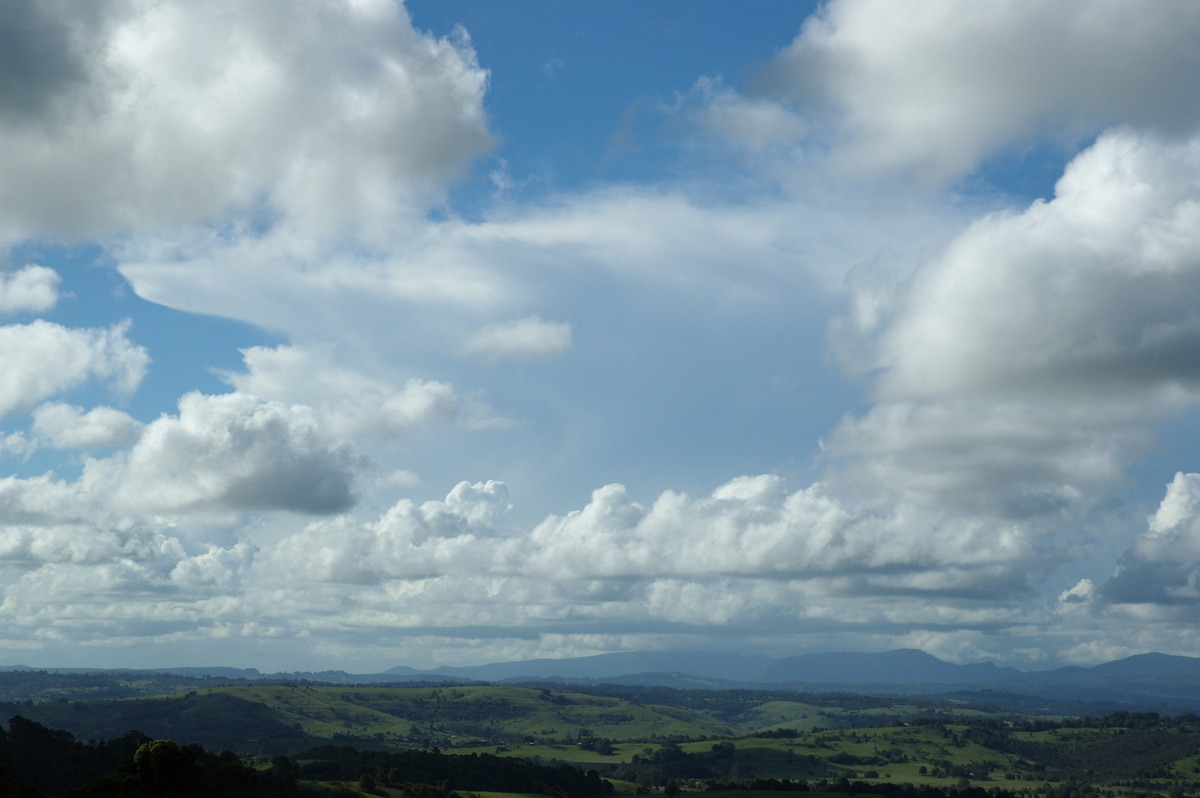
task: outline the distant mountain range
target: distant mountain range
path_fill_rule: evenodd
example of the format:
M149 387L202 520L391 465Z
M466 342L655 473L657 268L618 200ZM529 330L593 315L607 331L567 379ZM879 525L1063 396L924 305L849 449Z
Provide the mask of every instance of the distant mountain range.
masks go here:
M651 674L660 675L665 680L661 684L673 683L677 680L740 683L761 682L760 676L776 661L764 656L690 652L620 652L579 658L541 659L463 667L442 667L429 671L420 671L402 666L391 669L385 673L423 678L442 678L478 681L551 680L620 681L626 678Z
M987 691L1088 702L1125 703L1131 706L1200 710L1200 658L1152 653L1137 655L1091 667L1070 666L1051 670L1026 672L988 662L962 665L950 663L919 650L902 649L878 653L813 653L777 659L754 655L696 652L626 652L568 659L539 659L427 670L398 666L378 674L352 674L341 671L274 673L227 667L195 667L148 669L133 672L165 673L188 678L257 681L302 680L333 683L483 682L605 683L683 688L782 688L809 691L829 691L931 694L970 691ZM96 668L42 669L62 674L113 673ZM0 671L36 670L25 666L4 666Z
M1050 670L1025 672L987 662L960 665L947 662L920 650L902 649L877 653L813 653L778 659L749 655L690 652L633 652L554 660L541 659L466 667L444 667L425 671L399 666L380 675L409 680L490 681L608 682L633 685L655 685L684 688L780 687L799 690L927 694L966 691L991 691L1089 702L1124 703L1132 706L1200 710L1200 658L1151 653L1138 655L1090 667L1070 666Z

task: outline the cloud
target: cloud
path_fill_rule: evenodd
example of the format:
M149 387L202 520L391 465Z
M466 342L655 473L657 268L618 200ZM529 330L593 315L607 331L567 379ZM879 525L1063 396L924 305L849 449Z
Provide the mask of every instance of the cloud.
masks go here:
M661 109L682 154L655 164L656 183L612 183L520 201L535 186L518 150L468 188L506 195L461 217L447 189L492 142L483 108L488 79L463 31L443 40L414 30L400 2L69 3L53 1L9 12L20 39L0 58L0 242L39 236L96 242L144 300L253 322L287 342L243 349L244 369L220 372L229 394L187 393L171 411L147 423L73 392L97 382L124 393L138 388L150 360L124 326L74 330L46 322L0 327L0 414L33 408L31 427L0 434L0 451L19 458L39 447L93 449L77 482L50 475L0 480L0 551L7 638L112 644L271 638L352 658L365 647L391 658L405 646L470 658L709 644L723 635L747 645L917 645L957 657L1091 657L1150 645L1152 621L1196 618L1200 478L1183 472L1106 582L1103 572L1128 538L1112 511L1130 464L1153 443L1158 426L1200 400L1200 322L1190 300L1200 293L1200 144L1194 80L1200 13L1176 0L1146 10L1111 1L977 5L937 1L901 10L875 0L831 0L748 93L706 77ZM1027 146L1069 149L1086 140L1048 200L998 212L996 197L913 193L895 174L934 187L974 172L987 192L979 164ZM61 286L55 271L34 264L0 277L0 314L52 310ZM811 338L836 311L832 350L862 390L831 379ZM522 420L511 435L463 439L499 413ZM1077 645L1106 616L1115 620L1106 646ZM810 432L827 441L818 463L803 463ZM506 365L571 353L548 367Z
M1121 122L1178 133L1188 132L1200 119L1200 101L1189 78L1200 66L1200 56L1191 44L1200 32L1200 9L1186 0L1137 7L1119 0L982 4L937 0L909 9L881 0L834 0L819 10L763 77L761 89L769 96L828 104L843 134L835 154L846 167L863 174L900 172L934 184L970 173L983 159L1010 146L1031 142L1038 136L1056 136L1065 143Z
M862 471L863 485L874 481L913 500L946 507L965 506L1014 519L1054 518L1097 497L1152 440L1156 424L1200 399L1200 327L1187 297L1200 290L1200 262L1195 257L1195 197L1200 196L1200 141L1178 141L1129 130L1109 131L1069 165L1050 202L1037 202L1021 212L997 213L981 218L902 283L889 300L873 293L888 280L858 285L872 296L857 303L871 314L852 318L841 330L856 329L865 338L852 348L870 354L864 365L873 370L875 405L864 416L848 418L835 433L830 449Z
M1199 341L1197 325L1183 295L1200 287L1200 271L1194 253L1200 184L1200 138L1174 142L1127 129L1108 132L1069 165L1051 202L1038 202L1020 214L999 214L981 219L959 237L939 263L924 271L908 298L904 317L893 324L883 341L888 368L879 392L890 397L1001 391L1014 384L1046 396L1061 391L1092 391L1101 383L1118 390L1154 394L1169 384L1194 385L1200 373L1193 356Z
M990 626L1013 623L1020 601L1004 601L1022 589L1010 566L1032 556L1016 538L983 537L953 541L948 535L925 544L901 537L907 519L856 519L819 487L788 493L777 477L739 477L698 500L667 491L648 507L633 501L619 484L598 489L585 507L562 516L552 516L530 531L506 527L508 490L500 483L459 483L443 501L400 501L375 521L365 523L346 516L314 523L278 544L262 560L269 573L288 575L290 585L311 584L293 597L298 615L347 598L344 586L354 585L356 622L373 627L437 628L443 636L484 626L521 627L536 619L547 629L580 631L587 624L614 623L627 628L663 628L680 623L698 626L772 623L781 618L858 618L860 623L913 623L933 610L946 622Z
M230 590L237 588L242 576L249 570L258 548L246 542L240 542L230 547L224 548L209 544L203 553L179 559L171 570L169 577L172 583L181 590L193 593L214 593L227 595Z
M799 145L811 131L812 125L799 114L782 103L763 97L746 96L724 85L718 78L702 78L696 82L691 91L679 99L676 112L681 112L700 127L745 150L760 152Z
M52 636L60 633L59 626L71 626L73 635L79 632L75 618L145 620L156 617L170 601L194 601L234 589L252 561L255 547L242 541L227 547L207 543L194 552L177 529L160 521L134 520L114 513L106 495L91 494L76 484L44 476L24 479L12 477L0 479L0 568L6 572L2 610L9 634L21 629L34 636L39 628ZM102 622L84 635L102 635L113 630ZM110 601L119 594L120 602Z
M0 523L7 525L38 525L57 526L77 523L87 518L99 515L96 505L71 485L48 474L29 478L7 477L0 479Z
M0 562L6 577L0 612L5 618L4 634L12 641L38 648L57 640L70 640L72 645L152 637L168 639L171 634L213 635L212 628L234 612L241 614L241 601L230 597L243 589L242 580L251 568L256 548L242 541L226 547L206 543L195 551L169 526L104 517L104 507L93 507L85 517L76 517L86 496L67 484L38 479L20 481L8 479L0 483ZM9 511L17 504L47 507L34 522L19 523Z
M853 580L860 595L922 592L931 601L936 594L965 595L984 590L1012 591L1033 554L1026 540L985 528L925 529L919 539L905 532L912 520L900 510L851 505L820 484L788 493L779 477L764 476L736 478L701 500L667 491L648 507L631 501L622 486L610 485L595 491L588 506L564 516L548 518L530 533L528 544L533 554L514 546L510 556L527 561L526 570L557 578L588 579L743 577L752 580L818 580L835 577Z
M715 296L723 309L760 308L790 295L815 303L840 290L844 272L887 247L905 253L926 239L959 227L963 210L884 203L868 192L827 193L807 174L792 174L798 195L742 204L711 197L713 186L678 186L663 190L621 186L579 195L564 195L542 205L478 222L455 219L400 231L386 249L349 245L331 247L297 230L278 228L262 236L200 236L191 241L159 242L141 238L115 253L121 273L141 297L178 309L239 319L287 334L296 344L312 347L336 342L393 362L436 361L462 353L461 345L490 327L541 318L547 324L569 324L536 316L538 307L569 307L572 330L581 329L580 315L599 308L578 303L580 280L600 299L632 298L660 310L665 292L675 305L711 307ZM538 347L560 346L565 337L561 327L552 335L539 336ZM874 224L866 231L844 221L855 214L870 214ZM418 350L408 344L416 336L424 343Z
M24 312L44 312L53 308L58 300L58 287L62 279L53 269L36 265L28 265L18 271L6 274L0 274L0 314L10 314Z
M34 429L40 439L44 439L54 448L75 449L88 449L119 446L129 446L137 442L143 425L125 413L109 407L98 407L84 413L81 408L58 402L42 404L33 413Z
M0 456L4 456L27 457L37 449L37 445L31 441L21 432L16 432L3 435L0 435Z
M0 372L5 375L0 384L0 416L76 387L92 379L104 382L119 393L128 394L137 389L151 360L145 349L132 343L127 336L130 325L127 321L104 329L73 329L42 320L23 325L0 326Z
M404 213L440 195L443 182L491 144L481 105L488 74L478 66L465 34L439 40L415 31L400 3L332 3L315 0L244 3L225 0L200 6L187 2L89 4L88 14L69 3L47 3L22 17L22 45L0 64L0 102L20 109L28 124L0 126L0 204L9 237L44 235L84 236L227 221L242 213L261 222L281 214L314 230L373 229L393 213ZM20 57L44 52L63 54L58 60Z
M303 404L316 409L322 429L336 439L351 440L363 437L399 438L423 427L454 422L466 404L447 383L409 378L398 386L376 377L369 377L337 361L336 356L326 351L313 351L294 346L252 347L242 351L247 370L243 373L225 373L223 378L241 392L273 400Z
M347 509L354 500L353 479L361 464L345 444L329 440L320 430L311 408L264 401L241 393L211 396L191 392L180 399L178 416L164 416L146 425L138 442L129 452L105 460L87 460L81 485L91 493L111 491L116 505L147 512L234 511L279 510L323 515Z
M572 339L572 327L568 323L548 321L536 316L532 316L514 321L493 325L480 329L468 336L462 347L465 353L484 357L493 360L533 357L547 357L561 354L571 347Z
M1141 605L1140 614L1162 620L1200 615L1200 490L1200 473L1177 473L1167 488L1158 509L1148 520L1148 529L1138 537L1122 557L1110 579L1100 587L1099 596L1106 605Z
M0 29L0 108L8 125L34 122L45 118L54 108L82 90L86 84L88 67L85 41L73 34L80 28L87 28L95 18L95 11L107 5L104 1L90 4L87 9L70 9L67 3L51 1L34 4L14 4L5 10L5 23ZM74 26L65 14L74 10Z
M473 573L486 581L490 546L485 539L497 533L494 527L508 509L508 491L504 484L493 481L485 483L460 483L443 500L418 503L402 499L374 522L363 524L348 516L310 524L305 530L283 541L268 554L274 572L290 574L292 579L314 583L357 584L376 584L402 580L419 583L426 579ZM471 590L462 580L454 580Z
M1137 624L1189 617L1199 582L1188 524L1192 480L1178 476L1147 532L1122 558L1110 580L1075 579L1049 616L1019 598L1051 584L1055 566L1109 547L1103 537L1121 533L1113 492L1133 462L1152 445L1159 424L1200 401L1200 332L1190 300L1200 287L1194 217L1200 189L1200 141L1123 128L1108 131L1069 164L1051 200L982 216L925 261L914 265L883 260L851 275L849 314L833 331L855 339L835 351L852 353L847 365L871 376L871 409L845 417L826 443L824 489L855 530L875 516L878 539L931 566L926 570L907 566L894 573L864 546L866 595L882 595L885 587L913 597L975 582L996 609L1015 608L1017 618L1065 641L1092 628L1102 607L1113 613L1105 633L1136 651L1165 647ZM886 614L900 623L916 605L899 600ZM966 624L968 600L942 605ZM964 566L972 550L982 553L981 562ZM1087 658L1082 648L1064 657Z
M0 560L30 563L63 563L88 564L111 563L122 560L132 560L150 563L169 561L172 568L176 560L184 557L184 551L178 540L168 540L159 533L142 527L98 526L84 522L68 523L50 523L34 525L5 524L0 532Z

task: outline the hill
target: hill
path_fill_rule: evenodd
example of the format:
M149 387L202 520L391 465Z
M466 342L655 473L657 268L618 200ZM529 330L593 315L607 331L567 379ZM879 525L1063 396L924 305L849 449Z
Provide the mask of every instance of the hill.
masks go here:
M1142 654L1091 667L1074 666L1026 673L991 663L952 664L916 649L873 653L809 653L774 660L759 656L694 652L627 652L568 659L545 659L421 670L401 665L378 674L351 674L339 671L275 673L225 667L184 667L154 671L54 670L0 669L0 700L108 698L167 694L216 686L291 683L342 685L398 685L540 684L551 687L615 684L703 689L777 689L920 695L986 690L1047 700L1065 700L1111 706L1167 712L1200 712L1200 659L1154 653Z
M922 651L910 648L880 653L812 653L773 661L761 675L760 680L769 683L796 683L854 685L990 685L1002 680L1021 678L1021 672L1013 668L1000 668L991 663L960 665L948 663Z
M588 739L604 739L616 743L736 737L777 729L855 728L928 716L975 717L988 709L963 699L948 701L849 694L818 694L762 690L680 690L656 687L579 687L571 690L497 685L402 687L255 684L212 687L177 695L98 701L21 702L0 704L0 718L21 715L49 727L64 729L81 739L112 739L134 730L147 736L200 744L208 748L267 753L291 752L326 742L396 750L409 747L487 745L569 744ZM994 717L1027 718L1028 714L992 710Z
M319 782L340 790L357 781L363 793L389 796L415 782L475 790L502 789L551 795L606 796L610 779L622 794L675 784L691 789L727 790L733 798L748 788L769 791L808 789L846 794L925 795L990 796L1099 794L1101 784L1121 795L1184 794L1200 789L1200 723L1194 716L1162 717L1154 713L1121 711L1093 718L1057 719L991 712L969 704L837 694L807 694L761 691L682 691L632 688L630 697L502 686L400 688L259 685L214 688L181 696L98 702L51 702L21 707L29 717L13 717L0 737L0 758L26 780L56 779L67 774L52 749L59 748L91 773L112 768L117 750L102 744L76 742L89 732L104 735L126 723L148 724L154 737L240 752L203 755L200 748L187 756L211 764L213 776ZM151 735L131 730L114 739L125 756L153 745ZM140 769L137 756L119 766L124 779ZM38 774L24 768L36 759L46 765ZM420 790L410 795L436 798L434 793ZM256 775L245 770L239 761L258 768ZM896 792L896 783L920 786Z

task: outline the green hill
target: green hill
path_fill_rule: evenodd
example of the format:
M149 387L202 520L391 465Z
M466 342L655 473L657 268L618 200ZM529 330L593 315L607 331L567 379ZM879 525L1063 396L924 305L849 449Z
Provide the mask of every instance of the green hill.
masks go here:
M284 754L317 744L333 742L388 749L435 746L452 748L525 745L570 746L582 739L605 739L612 743L740 737L782 727L801 731L852 726L882 725L938 708L890 704L887 698L846 695L821 696L751 691L695 691L664 689L624 689L617 695L599 689L583 692L496 685L391 687L245 683L203 688L180 695L89 701L14 702L0 705L0 718L22 715L54 728L66 729L80 739L109 739L136 730L148 735L204 745L209 748ZM964 711L941 707L944 716Z
M738 733L728 724L705 713L681 707L641 704L618 698L528 688L485 686L411 688L345 687L300 685L249 685L208 688L181 696L94 702L82 701L0 705L6 717L18 713L51 727L65 729L81 739L116 738L133 728L152 737L166 737L216 748L250 751L286 752L329 741L393 748L427 745L454 746L477 740L512 742L563 740L594 736L622 740L684 739Z
M1200 721L1193 716L1163 717L1151 712L1117 712L1102 716L1070 719L989 713L967 705L922 706L909 697L892 704L877 696L652 690L630 693L637 698L512 686L366 687L243 684L208 688L181 695L102 701L57 701L0 705L0 718L20 715L52 729L64 729L81 741L140 737L167 739L246 754L292 755L307 778L344 779L350 771L329 761L393 761L387 757L412 751L442 752L489 761L497 755L552 766L570 765L613 781L645 788L673 784L747 787L762 779L829 787L846 782L919 784L950 792L969 784L1048 794L1046 785L1076 781L1108 784L1133 790L1197 792L1200 783ZM274 767L279 756L258 759Z

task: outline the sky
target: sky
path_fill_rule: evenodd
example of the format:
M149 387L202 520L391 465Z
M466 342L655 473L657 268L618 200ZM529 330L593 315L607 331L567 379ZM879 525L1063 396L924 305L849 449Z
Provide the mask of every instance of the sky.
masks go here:
M1150 650L1200 657L1200 49L1200 6L1188 0L801 1L467 0L17 0L0 4L0 665L127 667L202 665L357 672L646 650L791 654L919 648L952 662L992 661L1025 669L1096 663Z

